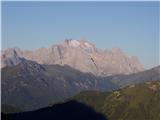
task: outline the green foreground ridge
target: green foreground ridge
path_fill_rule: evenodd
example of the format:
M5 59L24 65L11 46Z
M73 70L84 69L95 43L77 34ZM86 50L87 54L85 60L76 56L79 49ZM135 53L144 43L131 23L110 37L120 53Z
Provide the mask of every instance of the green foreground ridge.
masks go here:
M143 84L131 85L119 90L115 91L111 93L102 92L92 91L81 92L80 94L74 97L73 98L73 99L86 104L92 107L97 111L102 113L110 120L160 120L160 81L155 81L157 82L147 82Z

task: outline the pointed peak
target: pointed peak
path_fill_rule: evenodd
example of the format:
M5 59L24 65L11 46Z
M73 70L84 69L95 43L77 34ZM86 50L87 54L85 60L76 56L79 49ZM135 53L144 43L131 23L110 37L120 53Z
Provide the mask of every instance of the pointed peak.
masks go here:
M64 44L65 45L70 46L68 47L80 48L87 52L92 52L97 51L97 50L94 44L90 43L88 40L84 39L65 39Z
M92 46L92 44L88 41L85 39L65 39L64 43L66 43L66 44L74 47L83 46Z
M17 55L22 53L22 50L20 48L14 47L16 48L7 48L6 50L2 51L2 55L5 54L9 56L17 56Z
M78 40L72 39L67 39L63 42L66 44L72 47L76 47L80 46L80 42Z

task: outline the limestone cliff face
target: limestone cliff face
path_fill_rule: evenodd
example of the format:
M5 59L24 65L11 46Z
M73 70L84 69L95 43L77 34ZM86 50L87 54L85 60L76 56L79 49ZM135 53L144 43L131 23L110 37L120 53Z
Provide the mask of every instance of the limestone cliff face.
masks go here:
M63 43L56 45L54 45L48 48L42 48L32 51L27 51L21 50L17 48L9 48L2 52L1 59L1 67L9 66L13 66L16 65L25 60L30 60L35 61L40 64L52 65L53 64L65 65L66 64L70 66L83 72L88 72L92 73L96 75L101 75L105 76L115 74L126 74L135 73L141 71L143 71L143 65L139 62L137 57L129 57L119 48L114 48L110 50L102 50L95 47L95 45L85 40L78 40L66 39Z

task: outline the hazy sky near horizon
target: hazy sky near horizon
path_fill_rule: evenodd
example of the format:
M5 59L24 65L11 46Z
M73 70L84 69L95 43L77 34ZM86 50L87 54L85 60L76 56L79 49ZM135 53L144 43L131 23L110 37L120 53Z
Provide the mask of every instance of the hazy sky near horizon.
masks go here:
M76 39L85 38L91 42L92 42L99 48L106 48L119 47L126 53L130 56L137 56L141 62L146 68L150 68L154 66L158 65L159 59L159 20L160 10L158 2L2 2L2 50L11 47L18 47L24 49L36 49L40 47L46 47L63 42L64 39L69 38Z

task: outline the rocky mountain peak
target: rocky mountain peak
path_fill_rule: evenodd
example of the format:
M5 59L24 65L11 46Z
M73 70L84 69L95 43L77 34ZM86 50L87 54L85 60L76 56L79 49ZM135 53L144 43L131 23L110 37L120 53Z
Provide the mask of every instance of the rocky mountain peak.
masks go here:
M19 48L9 48L4 51L2 51L3 58L4 57L15 57L19 54L20 50Z
M18 48L9 48L4 51L2 51L1 55L2 53L1 58L1 68L5 67L6 66L14 66L20 63L25 61L26 60L22 57L19 57L22 55L22 51Z
M67 38L64 42L65 44L72 47L76 47L80 46L80 44L78 40L68 39Z
M87 49L91 51L95 49L96 49L95 46L95 45L84 39L77 40L73 39L66 39L64 42L64 44L71 47L73 47L77 48L75 47L84 49L88 50Z
M27 51L21 50L17 48L10 48L3 51L1 56L2 60L2 67L16 65L23 61L22 58L29 60L34 61L40 64L53 65L51 64L68 65L83 72L92 73L96 75L102 75L123 74L129 74L137 72L144 70L137 57L129 57L119 48L114 48L110 50L103 50L96 48L96 46L88 41L89 40L81 39L77 40L73 39L67 39L61 44L54 45L48 48L39 49L32 51Z

